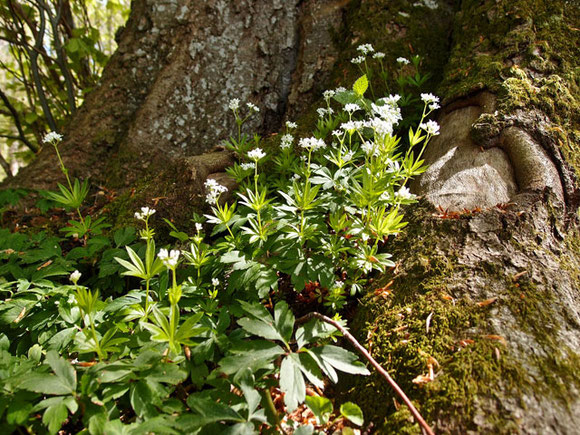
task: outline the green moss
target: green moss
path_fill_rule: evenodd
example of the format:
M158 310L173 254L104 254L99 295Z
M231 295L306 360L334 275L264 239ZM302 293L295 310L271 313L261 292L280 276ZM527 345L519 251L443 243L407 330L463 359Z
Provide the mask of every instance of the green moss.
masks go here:
M565 404L570 403L570 385L580 386L580 376L576 373L580 358L558 339L559 324L553 311L556 304L549 285L535 282L523 276L514 281L500 264L483 262L469 268L458 258L454 246L462 246L461 236L468 233L466 220L433 221L425 218L426 211L418 209L413 219L421 220L421 226L415 222L409 226L409 232L391 247L397 258L406 250L408 260L390 288L392 293L384 298L371 293L365 297L352 328L361 331L360 337L372 351L373 356L391 373L425 418L442 432L464 433L471 430L495 433L514 433L519 431L518 420L508 403L524 409L527 395L551 398ZM354 379L349 387L349 399L355 401L362 407L367 419L376 423L381 433L421 433L408 411L381 377L373 375L367 378ZM510 322L524 334L529 334L529 343L535 350L518 348L492 330L490 319L499 315L508 331ZM471 299L468 280L480 277L486 288L498 298L495 303L481 306ZM429 374L430 356L438 362L433 381L423 384L412 383L417 376ZM394 277L384 276L376 285L380 287ZM429 334L425 328L429 317L430 321ZM509 240L511 236L507 233L500 236ZM433 230L439 234L433 238Z
M563 0L546 2L541 0L517 0L509 2L483 1L470 0L462 3L462 10L456 21L455 34L461 36L456 38L443 82L438 92L450 99L467 96L478 90L487 89L499 96L498 109L500 116L512 114L515 109L531 109L535 107L547 115L554 124L553 130L556 142L560 144L567 160L576 171L580 174L580 149L578 143L580 124L580 70L577 66L577 48L572 42L578 38L577 22L580 18L580 9Z

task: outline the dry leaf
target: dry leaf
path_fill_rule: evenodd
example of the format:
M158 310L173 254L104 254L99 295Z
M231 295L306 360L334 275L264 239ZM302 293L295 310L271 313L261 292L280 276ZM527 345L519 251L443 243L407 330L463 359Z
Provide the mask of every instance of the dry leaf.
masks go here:
M496 297L495 297L482 301L476 303L478 306L483 307L487 306L493 303L499 298Z

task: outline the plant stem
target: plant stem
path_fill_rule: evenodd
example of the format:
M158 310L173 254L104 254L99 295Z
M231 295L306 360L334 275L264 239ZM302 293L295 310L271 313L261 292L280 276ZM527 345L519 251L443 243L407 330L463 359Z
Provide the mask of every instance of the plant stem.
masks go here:
M313 318L317 319L333 326L340 331L347 340L358 350L385 379L409 408L415 419L424 431L429 435L434 435L433 431L412 403L405 393L388 373L354 337L341 325L337 322L317 312L312 312L296 320L296 323L300 324L308 321Z

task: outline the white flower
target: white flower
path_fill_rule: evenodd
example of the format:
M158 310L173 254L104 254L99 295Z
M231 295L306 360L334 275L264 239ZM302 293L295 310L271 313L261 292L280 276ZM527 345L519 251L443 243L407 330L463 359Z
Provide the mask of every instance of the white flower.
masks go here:
M350 150L343 156L343 161L346 162L351 161L354 156L354 151Z
M295 173L294 175L293 173L292 179L295 180L299 180L301 178L300 175Z
M251 111L259 112L260 110L257 106L251 103L248 103L246 104L247 106L250 110Z
M281 149L285 149L290 148L293 142L294 138L291 134L286 134L282 136L280 145Z
M195 223L195 227L197 232L201 232L203 229L203 225L200 223Z
M376 136L382 138L392 135L393 131L393 123L382 119L377 117L375 117L369 121L367 125L374 130Z
M352 103L350 103L345 105L344 110L350 113L354 113L356 111L361 109L361 108L358 104Z
M239 108L240 100L237 98L233 98L235 99L231 99L228 105L229 109L234 111L238 109Z
M361 238L364 242L368 241L370 237L369 235L365 233L361 233Z
M215 287L219 286L220 282L218 278L212 278L212 285Z
M75 270L70 276L69 278L72 283L76 285L79 280L81 276L81 273L77 270Z
M337 280L334 284L334 288L343 288L344 286L344 282L342 281Z
M410 62L407 58L401 57L399 57L395 60L399 63L404 64L406 65L410 63Z
M309 138L305 138L301 139L299 143L300 147L314 151L321 149L326 148L326 145L322 139L318 139L313 137Z
M357 47L357 50L366 55L375 51L372 45L370 44L362 44Z
M339 130L333 130L331 134L340 140L342 138L343 134L344 133Z
M422 93L421 96L421 98L425 104L436 103L440 102L439 101L439 98L430 93Z
M145 221L147 219L157 211L148 207L141 207L141 212L136 212L134 215L136 219Z
M415 198L415 195L411 194L408 188L404 186L402 186L399 191L398 190L395 194L395 197L398 198L405 200L406 199L411 199Z
M392 106L396 106L398 102L401 98L401 96L397 94L393 95L392 94L387 97L385 97L379 100L380 102L381 100L384 104L388 104Z
M429 106L430 111L438 109L441 107L438 103L431 103Z
M427 121L427 123L422 123L418 126L422 129L425 130L428 134L433 135L439 135L440 133L439 131L440 127L437 122L430 120L431 121Z
M390 159L387 159L387 168L386 172L388 173L397 172L400 170L400 165L399 161L394 161Z
M256 162L266 156L266 153L260 148L256 148L248 152L247 156L252 160L254 160Z
M351 63L356 64L360 64L364 62L365 60L364 56L359 56L351 59Z
M377 59L381 59L385 57L385 53L381 52L377 52L373 54L373 58Z
M318 108L317 111L318 114L320 118L323 118L324 117L326 113L326 109L322 108Z
M395 105L389 104L377 105L373 103L371 105L372 111L382 119L394 125L401 121L402 117L400 108Z
M250 162L248 163L243 163L240 165L243 170L246 170L255 169L255 162Z
M220 195L228 190L226 187L219 184L213 179L207 179L204 184L206 191L206 201L210 204L216 204L217 201Z
M289 121L286 121L286 127L289 129L296 129L297 127L297 123Z
M361 147L367 156L373 156L378 157L379 153L379 150L375 143L370 142L368 141L364 141L366 142L362 143Z
M347 89L343 87L339 87L335 89L335 92L336 94L346 92L347 90Z
M158 257L163 263L167 267L173 269L177 266L180 254L180 250L171 250L169 253L167 249L160 249Z
M349 122L342 123L340 127L342 129L346 132L355 132L353 131L360 129L357 127L361 126L356 122L358 121L347 121Z
M50 143L54 145L62 141L63 136L53 131L52 131L45 135L43 139L43 143Z
M328 100L334 96L335 95L335 91L333 90L325 90L323 94L324 99Z

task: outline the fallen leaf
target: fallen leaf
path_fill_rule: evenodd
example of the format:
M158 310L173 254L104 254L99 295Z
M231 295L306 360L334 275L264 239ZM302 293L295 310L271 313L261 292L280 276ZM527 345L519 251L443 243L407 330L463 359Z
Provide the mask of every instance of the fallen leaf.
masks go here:
M53 263L53 260L48 260L36 269L37 271L49 266L50 265Z
M507 342L505 338L499 335L483 335L482 337L486 339L492 340L496 340L501 342L504 346L507 346Z
M432 381L432 379L428 376L422 375L418 375L417 377L412 380L412 382L419 385L428 383Z
M482 301L476 303L478 306L483 307L487 306L493 303L499 298L496 297L495 297Z

